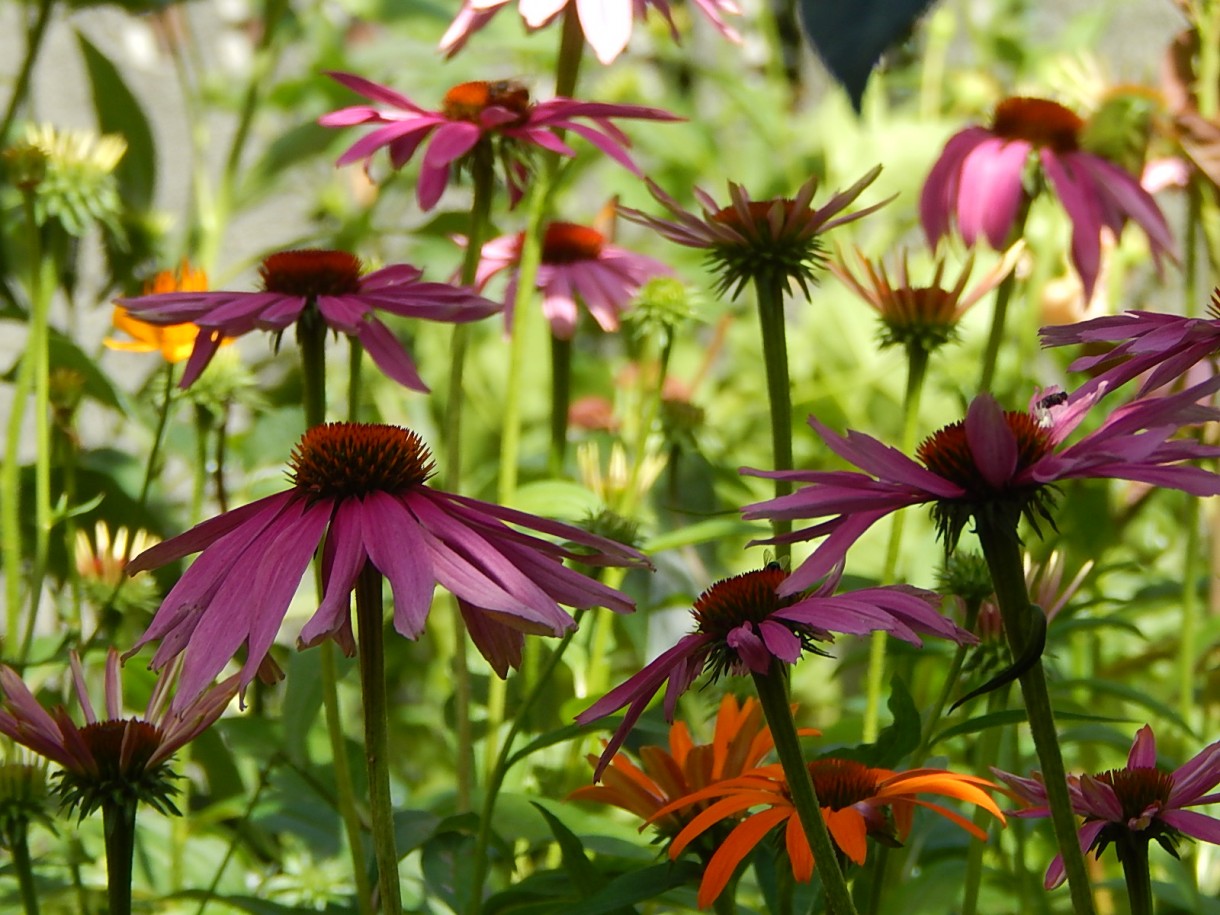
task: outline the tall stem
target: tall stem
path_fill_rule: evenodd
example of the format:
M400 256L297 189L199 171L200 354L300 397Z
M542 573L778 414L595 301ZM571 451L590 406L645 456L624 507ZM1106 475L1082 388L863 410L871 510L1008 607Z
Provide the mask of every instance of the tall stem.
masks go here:
M132 894L131 889L137 803L134 798L110 799L102 805L107 874L107 891L110 915L132 915Z
M793 469L791 417L792 412L783 302L784 284L781 276L773 272L766 272L754 278L760 322L769 403L773 458L776 471ZM792 490L791 480L775 479L775 497L787 496ZM791 522L787 518L773 521L773 532L777 537L791 531ZM783 563L790 557L790 544L780 543L776 545L776 557Z
M23 821L15 825L12 832L5 837L10 850L13 868L16 873L24 915L39 915L38 896L34 881L32 864L28 844L28 823Z
M562 474L566 453L568 422L570 401L572 346L571 341L551 335L551 354L552 384L549 468L552 475L557 477Z
M821 879L830 915L855 915L855 909L839 863L839 858L822 814L816 791L800 747L798 734L792 717L783 668L778 660L773 660L771 672L764 674L752 673L754 684L788 784L788 790L811 848L817 871Z
M1031 732L1040 763L1055 835L1063 860L1076 915L1092 915L1095 911L1087 872L1076 835L1076 824L1067 787L1066 774L1059 746L1053 713L1042 663L1039 658L1019 677ZM1006 635L1014 657L1023 657L1030 639L1030 614L1041 612L1030 603L1015 525L1000 527L991 519L976 515L977 532L991 575Z
M355 591L361 683L364 709L365 750L368 773L371 831L378 876L382 910L389 915L401 915L402 909L388 762L388 727L384 660L382 578L374 566L366 562L358 577Z
M866 700L862 729L863 742L868 743L875 741L878 735L882 686L884 680L886 652L888 633L878 630L871 635L869 663L866 678ZM908 375L903 407L904 415L901 449L906 454L913 453L918 425L918 415L929 357L928 351L921 346L912 344L907 347ZM906 512L896 512L891 515L889 538L881 579L882 583L895 581L900 558Z
M1017 282L1014 270L1004 278L997 288L992 321L983 357L983 363L978 387L980 392L991 392L993 384L999 350L1003 340L1008 308Z
M1131 915L1153 915L1153 900L1148 857L1149 841L1145 835L1128 830L1122 830L1116 843L1119 858L1122 863L1130 907Z

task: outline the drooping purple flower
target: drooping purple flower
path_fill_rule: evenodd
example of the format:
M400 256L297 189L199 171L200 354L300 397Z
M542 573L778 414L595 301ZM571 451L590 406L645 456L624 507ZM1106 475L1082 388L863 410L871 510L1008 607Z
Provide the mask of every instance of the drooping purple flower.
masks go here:
M131 799L145 802L164 812L177 812L171 799L177 792L167 767L172 755L216 722L238 692L238 678L234 676L170 707L169 702L178 670L172 666L158 678L143 717L123 717L123 701L118 652L111 648L106 661L104 718L98 715L89 699L82 663L74 651L70 657L74 691L86 724L77 726L62 705L49 712L42 707L16 672L0 664L0 733L63 768L60 793L66 804L77 809L82 818L104 803Z
M674 122L679 117L650 107L581 101L559 97L533 104L526 86L510 81L461 83L447 91L439 111L428 111L390 88L352 74L331 71L330 77L375 103L350 106L319 117L319 123L330 128L369 124L380 125L355 142L338 160L338 166L366 160L383 147L388 149L392 166L400 170L422 145L427 143L417 187L418 202L424 211L434 207L447 187L453 168L462 166L481 141L492 144L491 157L505 163L505 176L513 203L521 198L528 172L524 158L530 146L568 157L576 154L560 135L565 131L582 137L636 175L639 171L627 152L631 141L611 122L615 117Z
M1138 178L1100 156L1080 149L1081 118L1060 104L1045 99L1020 97L1006 99L997 106L991 127L971 126L950 138L926 180L920 200L921 221L930 244L936 245L954 223L967 245L973 245L981 235L997 251L1012 243L1011 233L1031 195L1024 181L1032 152L1072 223L1071 258L1081 279L1086 299L1091 297L1101 262L1101 230L1106 227L1118 238L1128 218L1136 222L1147 235L1152 253L1159 266L1162 255L1174 258L1174 243L1168 225L1151 195L1141 187Z
M280 332L302 320L321 320L332 329L359 340L376 365L390 378L413 390L428 392L411 358L389 328L376 317L377 311L426 320L461 323L482 319L499 310L501 306L466 289L446 284L419 281L423 272L409 265L394 265L361 276L361 260L345 251L304 249L279 252L265 258L259 270L264 288L259 292L197 291L161 293L115 300L146 323L169 325L193 323L200 329L179 386L186 388L197 379L225 340L257 330Z
M1077 344L1117 344L1103 353L1081 356L1069 366L1069 371L1098 373L1081 387L1081 391L1092 391L1104 384L1112 390L1147 372L1139 390L1141 395L1172 383L1194 366L1220 352L1220 289L1215 289L1205 318L1190 318L1178 315L1134 310L1121 315L1105 316L1069 325L1043 327L1039 330L1043 345L1049 347Z
M1176 846L1183 835L1220 846L1220 819L1187 809L1220 801L1220 742L1214 742L1172 773L1158 768L1155 736L1149 724L1137 731L1125 768L1067 777L1073 811L1085 819L1077 833L1082 851L1094 850L1099 858L1109 843L1122 841L1125 832L1146 842L1155 840L1176 857ZM1010 813L1020 817L1034 818L1050 816L1045 783L1038 773L1027 779L992 768L993 773L1007 784L1028 807ZM1048 868L1044 883L1048 889L1061 885L1065 879L1062 855L1056 855Z
M1220 411L1197 403L1220 389L1220 376L1171 396L1133 401L1113 411L1098 429L1061 448L1102 392L1071 398L1059 391L1041 392L1032 399L1029 411L1003 411L991 395L981 394L972 401L965 420L947 426L923 442L917 451L919 462L868 435L854 431L839 436L810 416L810 424L833 452L860 471L762 471L744 468L742 473L809 484L790 494L744 507L745 519L815 519L815 524L764 542L794 542L826 538L780 588L786 594L806 589L841 563L851 545L878 521L893 512L912 505L930 504L945 545L952 548L965 524L982 514L1015 527L1022 515L1034 524L1049 519L1054 497L1049 484L1068 479L1116 478L1146 483L1202 496L1220 494L1220 475L1181 462L1220 455L1220 448L1171 438L1181 427L1219 419Z
M471 35L485 26L499 11L513 2L517 2L520 15L531 31L547 26L566 10L573 7L586 40L602 65L611 63L624 51L631 36L635 19L643 19L650 6L664 17L676 41L679 35L668 0L463 0L461 8L440 42L440 49L451 55L462 49ZM693 5L703 13L724 36L738 43L741 37L725 22L724 15L741 15L741 10L733 0L693 0Z
M596 781L656 693L666 684L664 703L666 718L672 722L677 700L706 669L715 677L725 673L769 673L774 660L793 665L805 650L824 655L816 643L833 641L833 632L859 635L881 630L912 644L922 645L920 634L943 637L962 643L974 643L976 638L935 611L940 599L935 593L907 586L875 587L835 595L841 569L836 569L809 595L785 586L786 572L775 563L763 569L718 581L700 595L692 609L696 629L576 717L578 723L585 724L627 707L625 718L605 748L594 776Z
M579 315L578 303L582 303L605 332L616 332L619 327L619 317L643 285L654 277L672 275L672 270L660 261L610 244L602 234L591 227L563 222L552 222L545 229L536 284L543 294L543 310L555 337L568 341L575 332ZM482 291L492 276L501 271L519 266L523 235L518 234L494 239L484 244L476 275L476 288ZM512 321L512 304L516 298L517 274L515 269L505 293L505 312L507 320Z
M361 571L369 563L389 581L394 598L393 625L400 634L414 640L422 634L437 583L455 595L473 641L501 677L520 663L524 633L558 635L575 624L559 604L577 607L603 606L624 613L634 609L629 597L563 565L564 558L588 565L647 566L647 560L633 549L573 527L427 486L433 467L428 449L415 432L389 425L336 423L316 426L305 433L291 459L292 488L222 514L142 553L126 567L130 573L157 567L194 552L203 552L164 599L151 625L129 654L151 641L161 639L151 665L158 669L180 654L184 657L178 702L188 701L245 646L240 682L246 686L264 661L305 571L322 541L322 601L299 635L298 645L309 646L331 637L349 654L354 648L349 598ZM525 533L524 529L563 539L559 544Z

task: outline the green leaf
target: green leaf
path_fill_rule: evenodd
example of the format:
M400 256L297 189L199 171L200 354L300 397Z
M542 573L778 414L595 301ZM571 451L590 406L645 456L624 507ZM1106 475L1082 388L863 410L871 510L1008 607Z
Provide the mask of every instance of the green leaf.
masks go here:
M895 768L901 760L919 746L921 733L921 721L919 711L902 679L896 676L891 679L891 692L887 705L893 717L892 723L880 732L875 743L858 745L853 748L839 749L830 754L838 758L852 759L873 767Z
M284 750L289 759L299 767L308 764L308 738L323 703L321 663L321 651L294 652L289 661L282 716L285 738Z
M936 735L929 745L933 746L945 740L966 734L976 733L991 728L1018 724L1027 721L1026 711L1022 709L1008 709L975 717L948 728ZM1062 720L1114 723L1130 723L1131 719L1087 714L1065 711L1055 711L1055 718Z
M509 758L506 768L510 768L520 761L533 753L559 743L566 742L590 733L602 731L613 731L621 722L623 716L610 716L584 724L574 724L550 731L539 736L512 754Z
M152 132L142 107L110 60L79 31L77 38L88 73L99 130L122 135L127 143L127 151L115 172L125 206L133 210L146 210L152 207L156 178L156 150Z
M1057 681L1054 685L1057 692L1083 688L1091 695L1108 694L1136 704L1151 711L1160 718L1170 721L1184 732L1197 739L1199 735L1170 706L1153 698L1146 688L1138 688L1099 678L1082 678L1069 680Z
M650 554L686 546L718 540L726 540L746 535L758 535L767 530L756 524L744 522L735 517L712 518L660 534L643 544L641 548L644 552Z
M586 855L581 840L573 833L552 813L540 804L533 801L532 805L544 817L552 834L560 848L563 867L569 876L574 886L579 890L582 897L586 897L600 888L604 883L604 879L593 866Z
M654 898L670 890L698 882L703 872L702 866L694 861L686 859L676 862L667 862L639 870L627 872L611 880L599 893L581 902L579 909L580 915L604 915Z

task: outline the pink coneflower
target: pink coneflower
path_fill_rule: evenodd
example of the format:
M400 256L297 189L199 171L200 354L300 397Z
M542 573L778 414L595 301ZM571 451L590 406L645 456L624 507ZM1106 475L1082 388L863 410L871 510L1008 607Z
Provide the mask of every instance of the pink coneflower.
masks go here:
M1213 291L1207 318L1189 318L1177 315L1143 311L1129 311L1121 315L1101 317L1070 325L1044 327L1039 330L1043 345L1050 347L1074 344L1118 344L1101 354L1081 356L1068 367L1070 371L1091 372L1112 362L1117 363L1102 370L1082 386L1081 391L1093 391L1104 383L1111 390L1147 372L1139 390L1141 395L1174 381L1198 363L1220 353L1220 288Z
M1105 771L1094 775L1068 776L1068 786L1074 812L1085 819L1078 832L1081 851L1095 850L1098 858L1112 841L1121 849L1129 838L1147 843L1153 839L1177 858L1176 847L1183 835L1220 846L1220 820L1186 808L1220 802L1220 794L1214 791L1220 783L1220 741L1214 742L1172 773L1158 768L1155 735L1147 724L1136 733L1125 768ZM1021 817L1049 817L1046 787L1039 774L1024 778L992 768L994 773L1030 807L1012 813ZM1047 889L1061 885L1065 879L1062 856L1056 854L1047 871L1044 882Z
M1072 260L1082 280L1086 299L1091 297L1101 263L1101 228L1109 228L1117 238L1128 218L1134 220L1147 234L1152 254L1159 264L1162 253L1174 258L1174 243L1166 221L1150 194L1141 187L1138 179L1104 158L1079 148L1083 120L1062 105L1045 99L1019 97L1006 99L997 106L991 128L970 127L950 138L925 182L920 203L921 222L931 245L935 246L954 222L966 243L972 246L981 234L997 251L1011 243L1010 236L1033 192L1024 185L1028 160L1035 151L1043 174L1072 221Z
M582 137L635 174L640 174L627 152L631 142L611 121L612 117L668 121L679 120L675 115L653 108L555 98L539 103L531 102L528 89L519 83L477 81L458 84L446 92L440 111L427 111L396 91L353 74L330 72L332 78L375 103L347 107L318 118L323 127L344 127L365 124L381 125L354 143L337 161L338 166L369 159L377 150L387 146L393 168L401 169L430 137L417 185L418 204L426 211L436 205L447 186L453 166L462 167L481 142L491 144L487 155L505 162L505 176L513 203L520 199L528 172L523 156L531 146L569 157L576 153L559 135L564 130Z
M1081 421L1100 393L1072 400L1061 392L1042 393L1034 397L1029 411L1003 411L988 393L973 399L965 420L945 427L924 441L917 450L918 462L870 436L853 430L841 437L811 417L810 424L836 455L863 471L742 471L751 475L809 483L793 494L745 506L746 519L827 519L781 537L786 542L826 538L780 588L785 595L800 592L841 564L849 547L882 517L908 506L932 503L934 518L947 547L952 548L967 521L981 517L1010 524L1013 530L1022 515L1037 527L1039 519L1049 520L1054 498L1049 484L1068 479L1117 478L1177 489L1201 496L1220 494L1220 476L1179 462L1220 455L1220 448L1170 438L1179 428L1220 418L1220 411L1196 403L1220 389L1220 376L1172 396L1135 401L1117 409L1097 429L1066 448L1059 447Z
M434 467L428 449L415 432L388 425L336 423L314 427L305 433L290 460L293 488L220 515L139 555L128 566L129 573L154 568L195 552L203 551L166 597L152 623L132 651L153 640L162 639L151 665L159 668L181 653L184 659L179 699L195 695L245 644L247 656L240 675L243 686L252 679L269 650L303 574L322 540L322 602L298 635L298 644L308 646L332 637L348 652L354 648L349 597L366 562L389 580L394 598L393 626L401 635L414 640L422 634L437 583L455 595L474 643L502 677L520 662L523 633L558 635L575 624L559 603L577 607L601 606L625 613L634 608L628 597L563 565L564 558L588 565L642 566L648 563L638 551L579 529L426 486ZM564 546L525 533L519 527L565 540Z
M674 39L678 40L678 32L667 0L519 0L518 7L520 14L530 31L546 27L568 8L574 7L585 37L601 64L610 64L626 47L632 34L634 18L643 18L649 6L656 9L668 23ZM459 12L440 42L440 48L450 56L460 50L472 34L482 28L501 10L515 0L464 0ZM693 0L693 5L703 13L723 35L736 43L741 37L724 20L723 15L741 15L741 10L733 0Z
M934 593L904 586L870 588L834 595L839 578L837 569L808 596L784 585L787 574L778 564L719 581L703 592L693 605L695 630L575 718L582 725L628 706L624 719L605 748L595 775L597 780L657 691L667 682L664 704L667 719L672 722L677 699L709 667L714 678L726 673L768 673L774 659L793 665L805 650L825 655L816 644L833 640L832 632L860 635L881 630L912 644L921 645L920 632L969 643L975 638L935 612L939 599Z
M702 217L688 211L651 181L646 182L651 193L675 218L663 220L623 206L617 211L627 219L649 227L675 243L689 247L706 249L709 267L719 278L717 294L732 293L735 297L748 282L771 278L787 291L792 280L808 295L810 284L814 283L826 257L821 235L832 228L858 219L882 207L888 200L844 216L836 216L855 200L882 171L879 165L848 189L836 194L820 208L811 207L818 183L815 177L804 183L794 198L753 200L743 186L729 182L729 204L723 207L699 187L692 190L702 210Z
M552 222L545 229L536 284L543 294L543 310L555 337L569 341L575 332L579 315L578 302L582 303L605 332L618 331L620 314L625 311L640 288L653 277L672 275L672 270L660 261L610 244L601 232L586 226L563 222ZM495 238L483 245L476 275L476 288L482 291L492 275L519 264L523 234ZM511 323L518 278L515 270L505 292L505 318Z
M74 651L70 657L74 689L85 720L83 727L75 724L61 705L48 714L13 670L0 664L0 733L60 766L63 770L59 790L66 806L77 808L82 818L107 802L142 801L163 812L177 813L171 798L178 792L168 765L171 756L213 724L238 692L238 678L232 677L172 709L167 705L177 670L171 668L158 679L143 717L124 718L118 653L112 648L107 655L105 683L105 718L99 718L89 698L80 659Z
M197 379L226 338L240 336L256 329L280 332L299 322L322 320L328 328L358 339L378 367L390 378L414 390L428 392L409 354L374 312L382 311L406 317L457 323L479 320L499 310L500 306L462 287L420 281L421 271L409 265L394 265L361 276L361 260L345 251L306 249L280 252L266 257L260 267L263 289L257 292L198 291L165 293L115 300L145 322L168 325L194 323L201 328L179 386L187 387Z

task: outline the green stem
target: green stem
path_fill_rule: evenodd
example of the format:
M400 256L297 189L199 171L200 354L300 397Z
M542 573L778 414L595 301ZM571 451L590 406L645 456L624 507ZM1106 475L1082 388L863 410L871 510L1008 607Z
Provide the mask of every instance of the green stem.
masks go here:
M1198 33L1199 42L1198 53L1198 70L1194 84L1199 112L1204 118L1212 119L1220 112L1220 4L1212 0L1199 0L1194 5L1193 17Z
M988 843L975 841L970 843L967 854L966 876L964 882L961 915L976 915L983 872L983 857ZM977 744L978 752L974 767L976 771L986 771L987 767L996 763L999 758L1000 731L993 728L983 732ZM1005 685L987 695L987 715L992 714L1005 707L1010 685ZM994 823L994 818L981 807L974 812L973 822L976 827L986 830ZM974 613L977 619L977 607Z
M999 350L1003 341L1008 308L1016 285L1016 274L1013 270L1001 282L996 291L995 302L992 321L983 357L983 365L979 382L979 392L991 392L993 384Z
M109 906L109 915L132 915L132 869L134 849L137 801L133 798L107 800L102 805L107 874L107 895Z
M39 0L36 17L27 34L26 53L13 85L12 94L0 125L0 145L7 145L9 132L15 119L18 110L27 97L33 69L42 48L54 0Z
M326 324L311 301L295 324L302 367L302 398L306 431L326 421L326 367L325 362Z
M879 722L888 633L878 630L871 635L869 662L866 677L866 699L862 728L863 742L868 743L875 741L879 732ZM908 376L903 406L904 416L901 449L906 454L914 452L920 404L927 371L929 352L921 346L912 344L907 347ZM900 558L906 512L896 512L891 515L889 538L881 582L892 582L896 580Z
M355 884L357 908L361 915L373 915L372 894L364 858L363 828L355 801L351 769L346 749L337 686L338 678L334 642L328 638L320 645L321 675L324 708L337 789L338 807L348 842Z
M821 812L821 806L801 749L797 732L792 717L782 662L773 659L771 671L767 674L752 673L754 684L788 784L788 790L811 848L817 871L820 876L830 915L855 915L855 909L836 854L836 849Z
M1067 788L1067 781L1043 667L1040 658L1019 677L1029 724L1047 793L1053 828L1063 860L1073 905L1077 915L1092 915L1094 908L1088 876L1076 834L1076 822ZM1029 615L1040 611L1030 603L1015 522L1010 526L998 526L993 519L976 515L976 527L982 550L990 571L1006 635L1014 657L1022 657L1028 647L1031 627Z
M572 346L571 341L551 335L552 394L551 401L551 428L549 470L554 477L562 476L566 455L569 410L570 406Z
M784 313L784 286L782 276L773 272L765 272L754 278L759 314L770 414L770 421L775 469L781 471L793 469L791 416L792 412ZM776 498L789 494L792 490L791 480L775 479L774 484ZM774 536L781 536L791 530L791 520L783 519L772 522ZM775 548L778 561L786 562L790 555L790 544L778 543Z
M359 575L355 589L361 686L364 706L365 750L368 774L371 833L377 869L382 911L390 915L401 915L402 907L388 762L388 716L384 659L382 577L375 567L366 562Z
M568 629L523 698L517 716L511 725L500 747L486 784L482 800L471 874L471 897L468 908L468 915L479 915L482 908L482 893L488 870L488 854L492 829L491 823L497 797L512 762L511 753L514 741L530 711L543 693L577 631L584 611L578 609L574 616L577 625Z
M565 9L556 72L555 94L559 97L571 98L574 94L578 79L585 41L575 4L569 3Z
M35 886L32 863L27 842L28 826L24 821L15 826L13 833L7 837L14 871L16 872L20 895L25 915L39 915L38 894Z
M35 538L26 626L19 657L22 662L27 657L39 610L47 564L52 520L50 489L51 442L50 425L49 311L55 282L54 261L41 250L41 232L34 209L33 190L23 192L27 231L31 246L29 288L31 306L29 331L21 371L25 372L27 359L29 363L29 384L33 393L35 465L34 496L34 518Z
M1127 830L1122 830L1116 843L1117 852L1123 868L1131 915L1153 915L1153 899L1148 856L1149 841L1146 835Z
M359 422L361 393L362 393L361 370L363 347L356 337L349 337L349 372L348 395L348 422Z
M1193 725L1198 712L1198 706L1195 701L1196 678L1195 657L1198 650L1197 636L1200 614L1200 603L1197 584L1201 562L1200 500L1187 496L1184 524L1186 529L1186 538L1182 577L1181 618L1178 658L1179 713L1183 721Z
M969 646L958 644L943 684L932 706L925 717L925 724L922 737L913 757L914 761L917 765L921 764L931 748L934 729L941 717L944 708L955 689ZM976 625L980 609L980 602L972 601L967 604L963 628L968 631L973 632Z
M195 407L195 465L193 469L193 477L190 519L192 524L198 524L202 517L204 503L207 488L210 439L213 426L213 417L210 408L197 403Z

